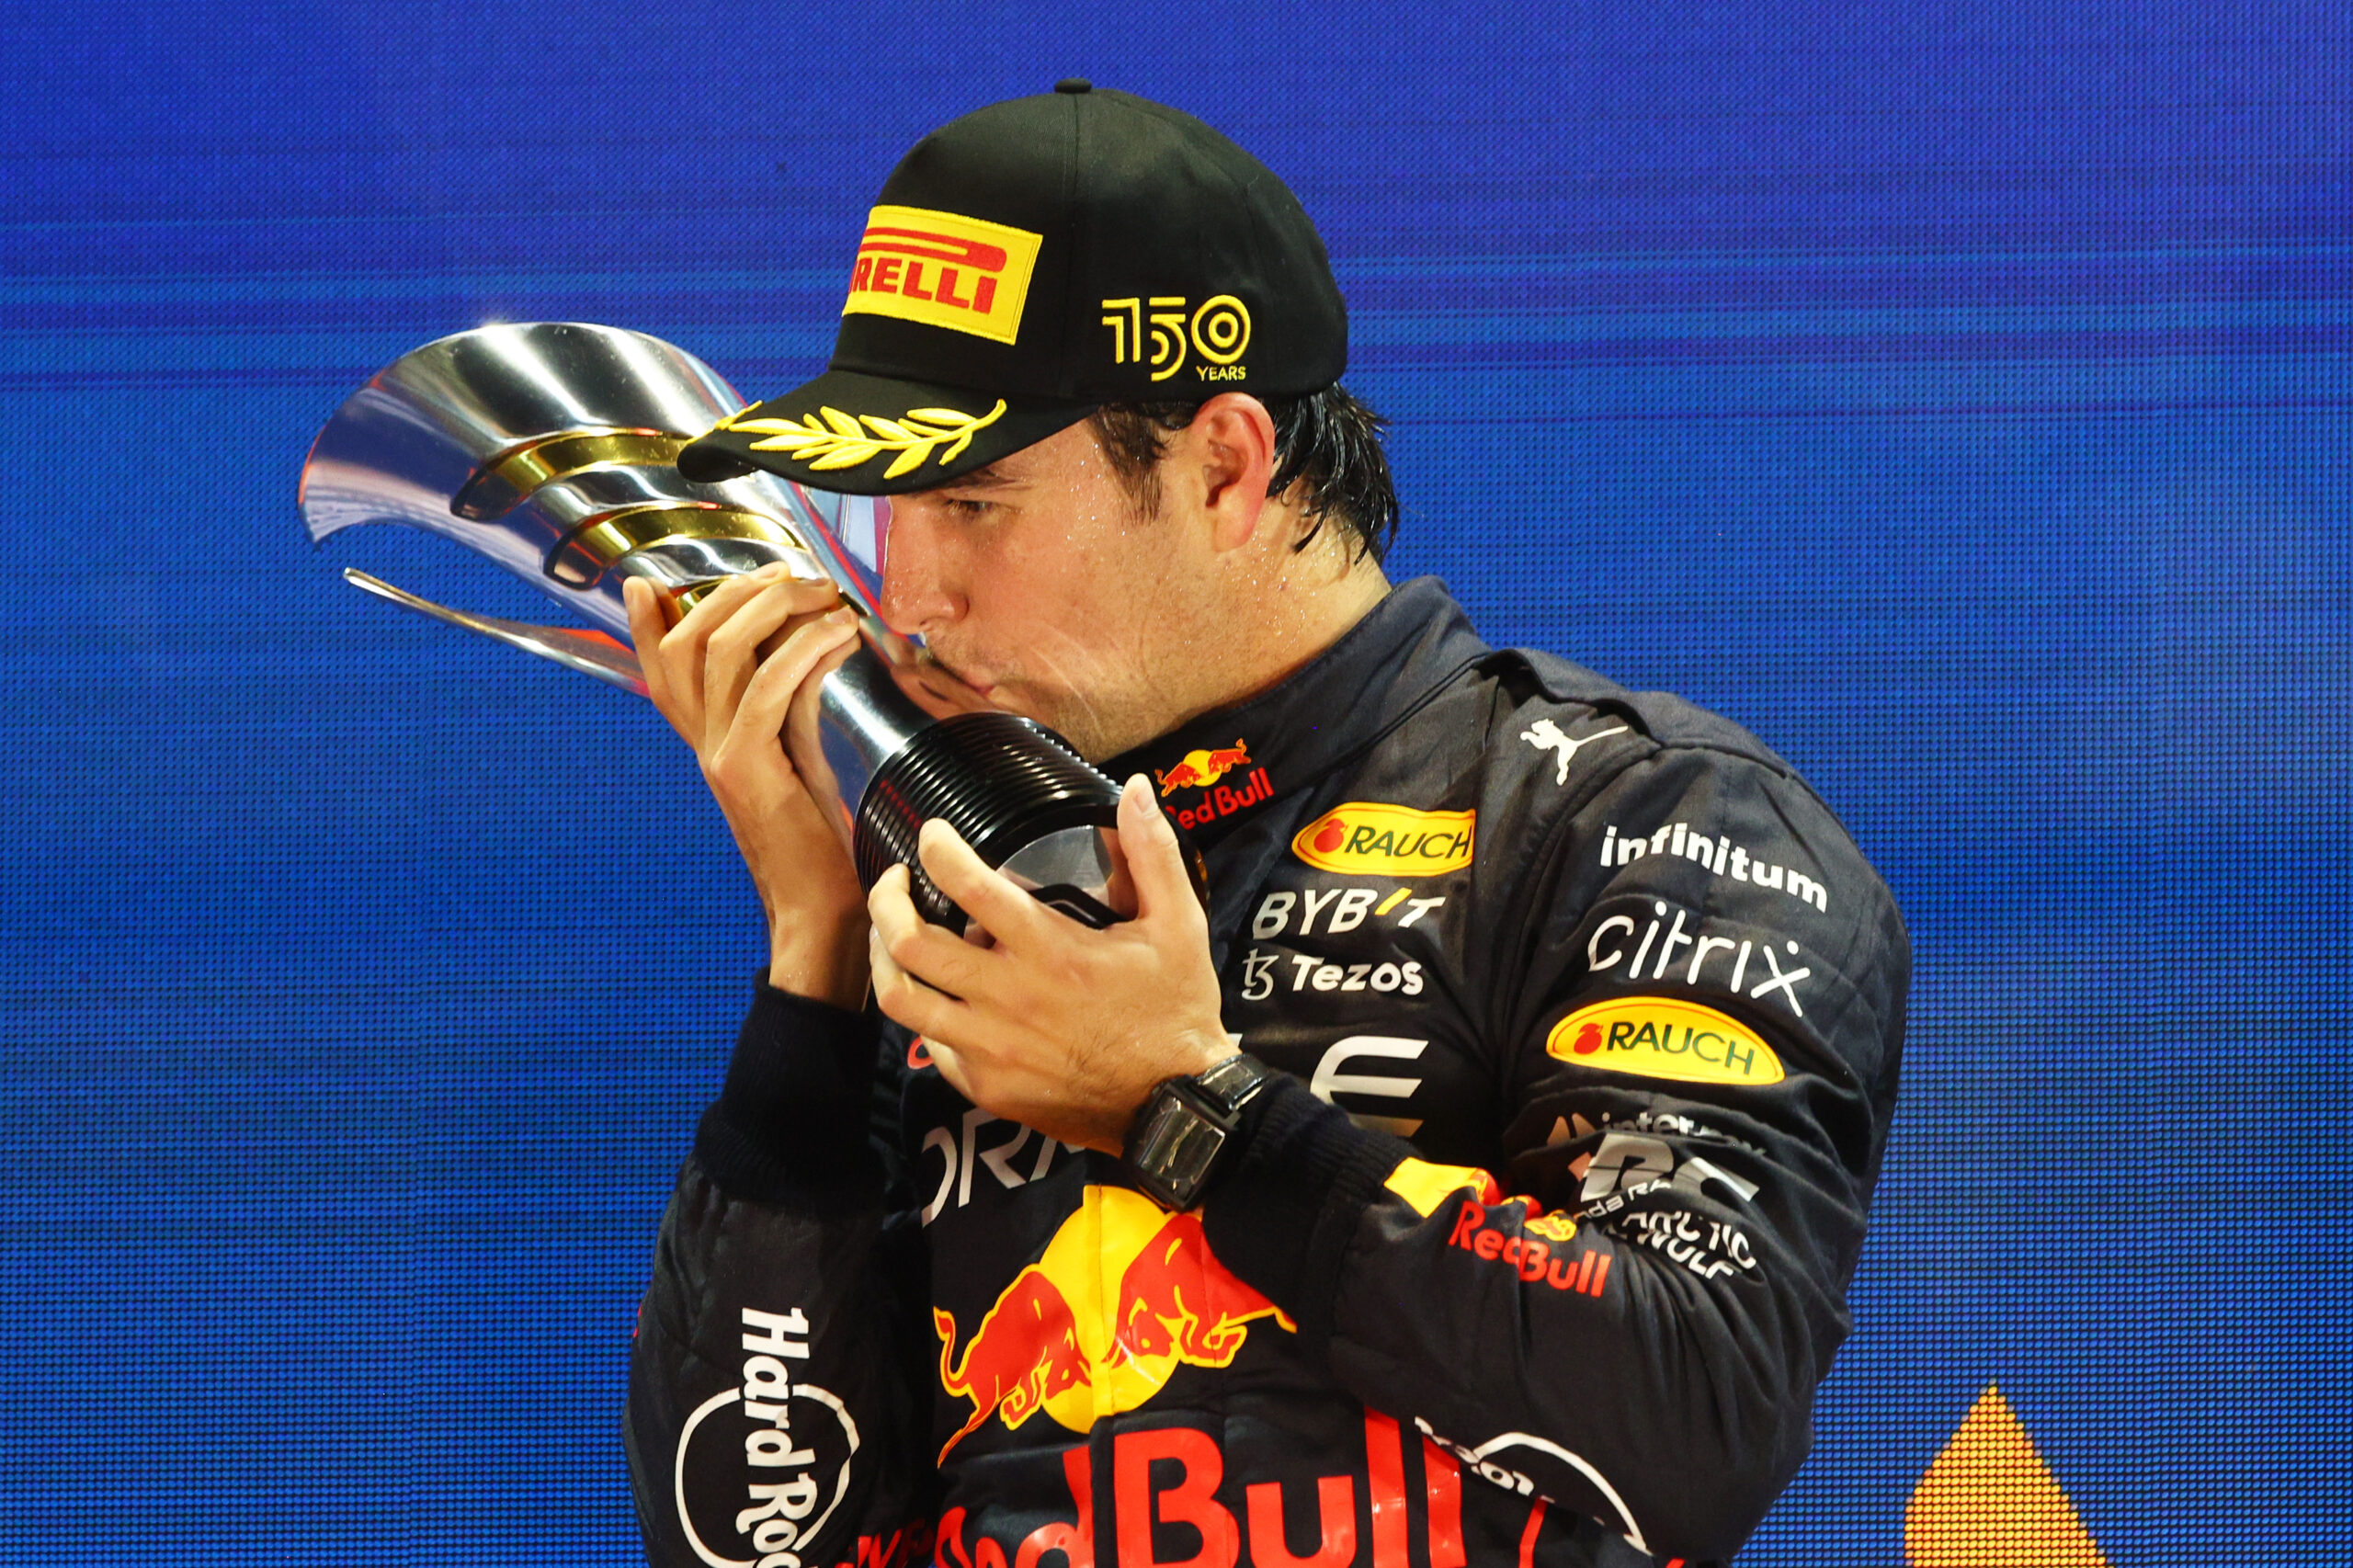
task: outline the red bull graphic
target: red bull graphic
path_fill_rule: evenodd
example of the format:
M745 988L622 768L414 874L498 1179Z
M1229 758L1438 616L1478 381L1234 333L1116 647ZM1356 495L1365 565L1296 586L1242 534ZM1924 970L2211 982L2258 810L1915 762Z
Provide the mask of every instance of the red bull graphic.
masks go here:
M1219 1369L1230 1365L1245 1338L1249 1322L1276 1316L1287 1330L1293 1326L1270 1302L1220 1265L1210 1249L1199 1219L1189 1213L1168 1214L1165 1223L1121 1275L1114 1343L1127 1358L1168 1358L1191 1365Z
M1219 1494L1227 1483L1228 1458L1216 1436L1184 1425L1118 1433L1105 1449L1074 1447L1060 1455L1074 1517L1049 1519L1017 1540L992 1538L969 1506L951 1506L938 1520L934 1568L1035 1568L1048 1553L1063 1553L1069 1568L1095 1568L1097 1464L1108 1471L1113 1556L1104 1568L1230 1568L1245 1560L1253 1568L1345 1568L1360 1562L1358 1496L1365 1502L1370 1568L1467 1568L1462 1507L1463 1465L1455 1453L1427 1437L1408 1440L1394 1418L1365 1411L1363 1460L1349 1471L1316 1476L1307 1487L1270 1481L1247 1483L1239 1503ZM1162 1532L1170 1525L1187 1528L1199 1543L1188 1558L1164 1557ZM1546 1504L1537 1499L1519 1554L1524 1566ZM856 1568L899 1568L878 1551L870 1563L864 1539ZM1421 1485L1413 1486L1407 1460L1408 1442L1419 1452ZM1313 1546L1305 1555L1292 1549L1302 1538Z
M1272 777L1265 767L1252 767L1245 740L1238 739L1232 747L1194 749L1168 769L1156 771L1162 798L1188 790L1200 792L1192 804L1176 809L1174 814L1180 828L1195 829L1273 798ZM1249 771L1231 784L1219 782L1231 773L1246 767Z
M973 1401L973 1415L942 1449L940 1458L996 1411L1009 1428L1017 1428L1052 1397L1091 1383L1089 1362L1079 1346L1076 1324L1065 1296L1048 1273L1034 1264L1025 1268L988 1312L968 1345L961 1365L951 1366L957 1331L952 1314L934 1309L935 1326L942 1340L940 1381L947 1392Z
M1252 1322L1270 1318L1287 1333L1296 1327L1279 1309L1218 1263L1195 1216L1164 1211L1148 1199L1124 1188L1090 1186L1037 1262L1024 1268L995 1301L957 1357L958 1326L951 1312L934 1309L934 1322L942 1342L939 1381L948 1393L972 1402L972 1414L941 1448L941 1460L995 1413L1010 1430L1041 1410L1069 1431L1086 1432L1103 1417L1139 1408L1158 1394L1178 1365L1226 1368L1241 1349Z
M1168 770L1155 772L1163 799L1181 789L1205 789L1215 783L1233 768L1250 765L1245 740L1238 739L1232 747L1191 750Z
M1065 1481L1073 1495L1076 1517L1072 1522L1051 1521L1036 1528L1017 1546L1012 1560L1017 1568L1033 1568L1046 1552L1061 1553L1067 1568L1094 1568L1094 1519L1092 1474L1086 1447L1066 1449L1062 1456ZM983 1536L968 1548L963 1530L970 1514L964 1506L949 1509L938 1520L933 1568L1006 1568L1006 1552L998 1542Z

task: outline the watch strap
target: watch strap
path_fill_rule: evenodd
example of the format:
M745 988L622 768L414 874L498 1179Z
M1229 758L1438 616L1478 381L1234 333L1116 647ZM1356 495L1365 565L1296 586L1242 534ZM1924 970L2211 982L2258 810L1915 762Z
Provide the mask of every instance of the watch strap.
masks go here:
M1238 1053L1222 1060L1189 1080L1231 1113L1236 1113L1250 1101L1274 1074L1274 1069L1246 1054Z

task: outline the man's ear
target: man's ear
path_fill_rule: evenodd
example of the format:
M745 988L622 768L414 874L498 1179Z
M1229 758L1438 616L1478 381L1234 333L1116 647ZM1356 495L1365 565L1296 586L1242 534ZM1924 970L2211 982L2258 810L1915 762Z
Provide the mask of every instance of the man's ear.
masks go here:
M1186 433L1187 457L1197 476L1199 502L1211 519L1212 546L1222 552L1243 547L1254 537L1266 506L1275 461L1275 433L1270 414L1260 401L1247 393L1224 392L1201 404Z

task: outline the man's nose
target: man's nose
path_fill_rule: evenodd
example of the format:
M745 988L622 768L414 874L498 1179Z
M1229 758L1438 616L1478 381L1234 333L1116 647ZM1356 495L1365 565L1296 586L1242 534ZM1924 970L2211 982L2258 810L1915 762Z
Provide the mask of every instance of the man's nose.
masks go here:
M881 604L877 607L886 624L904 635L917 635L956 619L962 603L953 588L939 520L920 497L898 497L892 504L888 531L883 541Z

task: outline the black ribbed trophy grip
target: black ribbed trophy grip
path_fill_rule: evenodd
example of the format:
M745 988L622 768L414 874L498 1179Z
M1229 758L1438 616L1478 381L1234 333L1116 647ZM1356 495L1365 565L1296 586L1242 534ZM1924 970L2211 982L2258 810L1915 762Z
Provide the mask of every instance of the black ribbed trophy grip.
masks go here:
M926 919L961 932L967 923L964 914L932 884L916 858L921 823L935 816L947 820L990 867L1000 866L1023 847L1063 828L1116 826L1120 788L1087 764L1055 733L1025 718L998 711L951 716L926 728L874 774L858 805L854 858L862 884L870 888L892 863L910 867L914 902ZM1077 889L1039 889L1040 898L1098 928L1120 916Z

